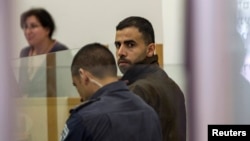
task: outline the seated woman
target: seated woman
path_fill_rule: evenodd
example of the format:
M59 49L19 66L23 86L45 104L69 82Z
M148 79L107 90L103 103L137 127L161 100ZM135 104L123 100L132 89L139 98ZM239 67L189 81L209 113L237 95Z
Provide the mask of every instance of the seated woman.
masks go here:
M21 50L20 55L20 57L24 57L37 55L49 53L68 49L69 48L53 39L52 38L55 28L55 24L53 19L49 12L42 8L33 8L21 14L21 20L20 18L21 28L23 29L25 37L29 45Z

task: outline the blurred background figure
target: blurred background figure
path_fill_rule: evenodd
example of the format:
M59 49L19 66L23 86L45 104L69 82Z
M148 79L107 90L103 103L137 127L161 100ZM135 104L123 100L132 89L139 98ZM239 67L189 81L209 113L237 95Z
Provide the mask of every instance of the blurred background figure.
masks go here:
M32 56L42 54L64 50L68 49L69 48L60 43L53 39L52 40L52 36L56 27L53 19L49 12L42 8L33 8L29 10L22 13L20 21L21 27L23 30L26 39L29 45L29 46L22 49L20 53L20 57Z
M45 54L66 50L68 50L68 47L52 38L54 32L56 28L54 21L50 13L46 9L42 8L32 8L21 14L20 21L21 27L23 30L26 39L29 45L21 50L20 55L21 59L19 71L19 79L20 89L22 93L22 96L36 96L43 97L47 96L46 88L50 89L50 91L53 91L53 96L57 95L56 94L56 87L51 85L47 85L46 74L47 71L55 71L56 68L52 66L48 67L47 62L53 62L53 56L48 56ZM71 55L64 57L71 57ZM23 57L27 57L29 58L21 58ZM57 68L61 70L63 68ZM29 56L33 56L35 57L28 57ZM41 55L37 57L36 55Z

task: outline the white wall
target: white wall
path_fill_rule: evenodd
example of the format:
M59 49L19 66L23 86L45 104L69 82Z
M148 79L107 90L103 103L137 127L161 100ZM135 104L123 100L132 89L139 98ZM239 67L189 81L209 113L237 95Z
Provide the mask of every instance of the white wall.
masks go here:
M164 54L164 63L167 64L183 64L184 60L184 40L185 14L185 1L181 0L162 0L162 4L163 22L163 34Z
M186 97L186 73L184 63L185 53L184 55L185 43L184 44L185 36L185 1L181 0L162 0L162 5L163 37L163 41L164 49L163 47L164 57L163 55L164 63L164 69L168 74L171 78L172 77L181 88L184 92L184 93Z

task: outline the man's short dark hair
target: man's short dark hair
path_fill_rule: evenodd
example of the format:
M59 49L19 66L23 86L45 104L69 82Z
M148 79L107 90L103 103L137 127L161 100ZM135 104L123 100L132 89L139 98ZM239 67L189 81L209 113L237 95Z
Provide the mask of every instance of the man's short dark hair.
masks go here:
M138 28L139 32L141 32L143 36L144 40L146 44L155 43L155 39L154 30L152 25L147 19L140 17L134 16L130 16L132 17L128 17L123 20L116 26L116 30L121 30L128 27L134 27Z
M117 71L116 62L114 56L110 50L105 46L100 44L101 43L92 43L84 46L79 50L73 59L73 61L71 67L71 71L73 76L78 76L79 74L79 69L81 68L86 70L90 72L95 76L99 78L103 78L106 76L117 76Z

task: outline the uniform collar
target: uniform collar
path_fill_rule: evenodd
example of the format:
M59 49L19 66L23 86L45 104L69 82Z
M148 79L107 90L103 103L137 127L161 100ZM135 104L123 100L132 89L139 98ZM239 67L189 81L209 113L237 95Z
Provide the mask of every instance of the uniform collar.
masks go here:
M112 93L116 91L121 91L122 89L126 90L128 89L125 82L119 81L115 81L117 82L113 82L106 85L102 87L98 90L97 90L95 94L93 94L90 98L90 100L98 98L104 95L106 95Z

